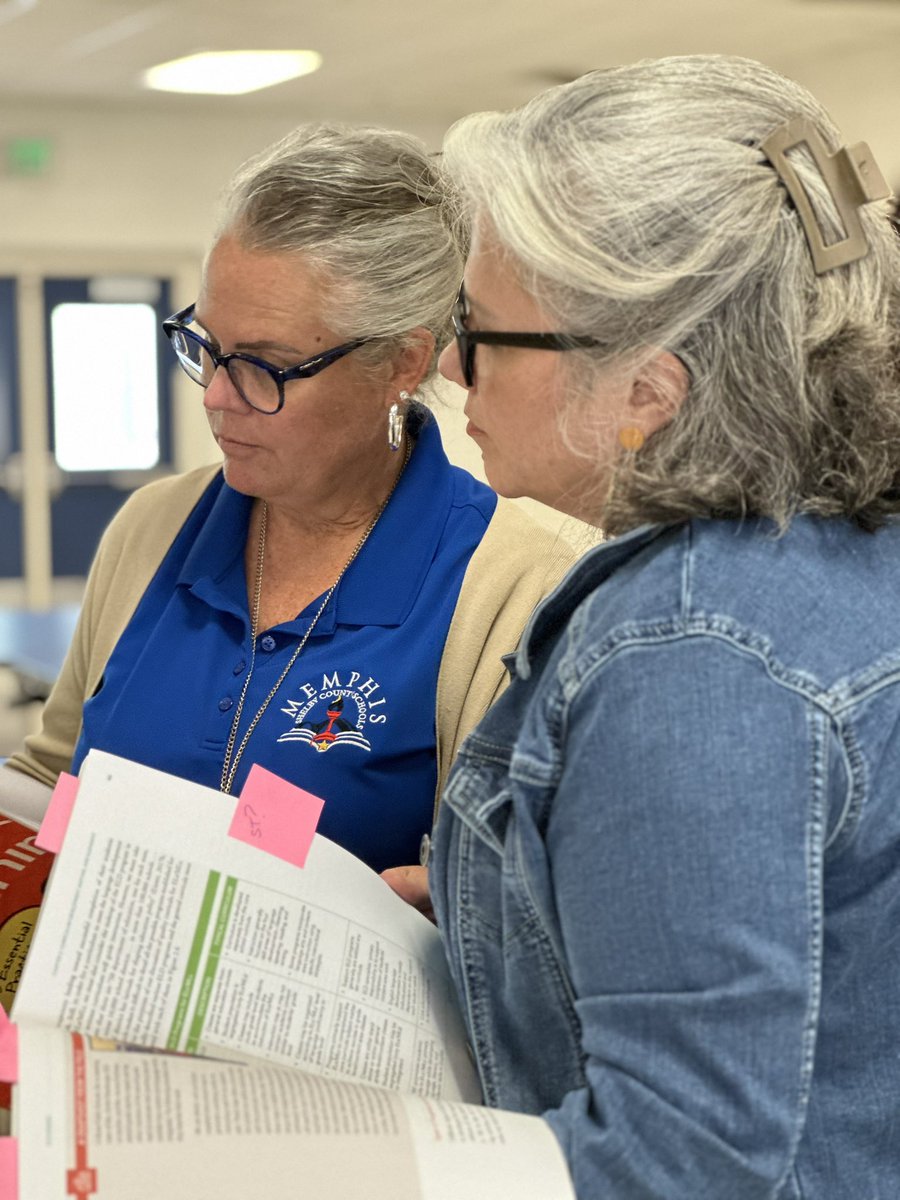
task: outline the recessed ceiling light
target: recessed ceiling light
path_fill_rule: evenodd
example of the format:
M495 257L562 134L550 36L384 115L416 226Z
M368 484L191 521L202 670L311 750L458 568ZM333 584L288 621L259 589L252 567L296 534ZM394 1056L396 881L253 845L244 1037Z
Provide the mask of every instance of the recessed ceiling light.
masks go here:
M143 73L142 80L144 86L157 90L201 94L242 94L262 89L316 71L322 63L321 55L314 51L300 50L296 51L255 51L203 52L152 67Z

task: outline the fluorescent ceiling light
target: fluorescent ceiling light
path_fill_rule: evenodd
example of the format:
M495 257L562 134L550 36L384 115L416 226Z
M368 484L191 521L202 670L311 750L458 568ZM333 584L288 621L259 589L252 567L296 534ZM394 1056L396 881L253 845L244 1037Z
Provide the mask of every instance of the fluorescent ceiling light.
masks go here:
M200 94L242 94L262 89L318 70L323 59L316 51L301 50L297 51L256 51L204 52L158 65L144 72L142 78L145 87L165 91Z

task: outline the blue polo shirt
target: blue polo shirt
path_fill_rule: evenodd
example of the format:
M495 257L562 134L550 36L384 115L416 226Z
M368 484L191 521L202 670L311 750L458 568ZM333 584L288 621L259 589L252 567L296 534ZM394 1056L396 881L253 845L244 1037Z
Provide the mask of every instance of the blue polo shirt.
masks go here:
M239 764L232 791L238 793L254 761L325 800L318 830L377 869L417 862L421 835L430 829L436 781L435 696L440 659L466 567L496 507L495 493L447 460L434 419L425 414L412 457L375 529L336 589L308 641L253 732ZM226 745L251 658L250 619L244 564L244 551L252 500L228 487L220 473L206 490L169 550L110 657L100 688L84 705L83 727L72 765L76 772L89 748L99 748L211 787L219 787ZM322 600L319 596L292 621L261 632L237 738L237 745L309 626Z

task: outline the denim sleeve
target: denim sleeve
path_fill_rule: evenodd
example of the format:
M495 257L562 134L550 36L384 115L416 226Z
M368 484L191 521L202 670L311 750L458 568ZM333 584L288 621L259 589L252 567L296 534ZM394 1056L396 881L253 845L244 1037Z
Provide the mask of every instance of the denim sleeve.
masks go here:
M822 820L827 724L805 697L772 678L759 659L735 643L708 635L626 647L569 683L563 737L565 766L549 820L547 840L564 952L570 967L583 1038L586 1086L567 1095L559 1108L545 1114L564 1148L580 1199L747 1200L777 1196L786 1179L802 1128L813 1050L820 975Z

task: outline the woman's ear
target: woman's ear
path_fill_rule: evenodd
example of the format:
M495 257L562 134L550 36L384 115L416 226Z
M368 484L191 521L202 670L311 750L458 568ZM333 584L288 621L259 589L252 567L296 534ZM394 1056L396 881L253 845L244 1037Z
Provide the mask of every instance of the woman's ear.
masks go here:
M661 351L640 367L635 377L628 400L629 416L631 423L648 437L669 422L679 410L687 395L689 387L689 375L682 361L669 351Z
M397 394L402 390L413 395L430 369L435 349L435 337L426 327L416 327L406 337L405 344L394 363L394 367L389 383L390 396L388 403L396 402Z

